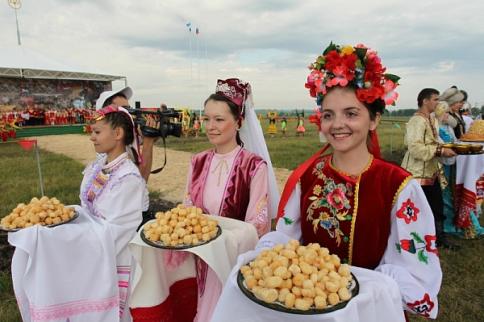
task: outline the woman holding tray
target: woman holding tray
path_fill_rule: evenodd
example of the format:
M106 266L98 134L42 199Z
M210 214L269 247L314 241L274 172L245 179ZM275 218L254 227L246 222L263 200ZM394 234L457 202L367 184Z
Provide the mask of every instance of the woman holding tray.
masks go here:
M376 132L377 125L386 105L393 104L398 96L395 90L399 77L386 73L376 52L362 45L352 46L339 46L331 43L311 66L311 70L306 86L317 100L320 107L320 129L329 143L297 168L288 179L279 205L276 232L266 235L263 239L270 244L272 234L285 234L306 244L315 242L329 249L330 253L337 254L344 263L381 272L395 280L399 287L405 310L432 318L437 316L437 295L440 288L442 276L435 240L435 230L432 213L421 187L408 172L398 166L381 159Z
M148 203L148 195L145 183L135 163L139 161L139 150L132 150L131 146L138 142L133 120L126 109L110 105L97 111L92 129L91 140L97 153L104 155L86 167L80 190L81 207L75 207L80 217L71 223L51 228L42 227L37 225L9 235L9 242L17 248L12 263L12 271L13 283L20 310L24 321L125 321L131 320L127 305L133 263L131 254L127 246L142 218L142 207Z
M270 231L271 219L275 216L279 196L274 174L261 127L254 110L250 84L235 78L218 80L215 93L209 96L205 102L202 119L207 136L213 148L193 156L189 170L184 204L202 207L203 213L232 218L250 223L256 228L259 237ZM170 287L171 293L184 294L182 299L170 299L180 308L180 300L185 302L183 313L173 313L173 321L188 321L193 320L201 322L209 321L222 289L222 284L214 271L204 262L197 257L197 279L179 281ZM145 315L153 318L170 315L174 309L164 303L156 307L131 309L134 319L141 321ZM169 266L181 265L185 253L174 251L164 258ZM190 315L190 308L195 308L195 302L197 310ZM192 292L198 288L198 292Z

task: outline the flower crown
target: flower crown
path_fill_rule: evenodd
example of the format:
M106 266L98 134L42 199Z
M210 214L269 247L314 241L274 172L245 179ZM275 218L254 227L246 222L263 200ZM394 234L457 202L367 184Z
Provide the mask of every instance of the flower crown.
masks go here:
M357 98L362 102L370 104L379 99L380 99L387 105L394 105L398 95L394 90L399 85L397 81L401 78L392 74L384 73L386 69L381 63L381 59L376 52L361 44L354 46L342 46L336 45L331 42L321 55L308 67L311 71L304 86L310 90L310 95L317 98L317 104L320 105L329 88L336 86L344 87L351 86L355 88Z

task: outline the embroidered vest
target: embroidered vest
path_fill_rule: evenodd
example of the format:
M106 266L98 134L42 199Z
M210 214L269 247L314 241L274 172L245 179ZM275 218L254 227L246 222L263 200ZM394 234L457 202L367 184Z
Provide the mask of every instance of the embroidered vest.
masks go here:
M244 221L246 214L250 199L250 184L251 180L261 163L265 162L262 158L242 148L236 156L227 182L219 213L218 215ZM206 211L203 205L203 193L207 176L208 176L211 163L214 153L213 149L194 155L192 162L192 178L191 187L189 192L194 205L201 208Z
M379 159L373 159L367 169L357 178L349 177L340 173L330 165L331 156L323 156L315 161L311 167L304 173L300 180L303 193L301 197L301 218L302 238L304 244L317 242L339 256L343 262L364 268L373 269L378 265L385 251L390 233L392 207L400 190L411 176L403 169L397 166Z

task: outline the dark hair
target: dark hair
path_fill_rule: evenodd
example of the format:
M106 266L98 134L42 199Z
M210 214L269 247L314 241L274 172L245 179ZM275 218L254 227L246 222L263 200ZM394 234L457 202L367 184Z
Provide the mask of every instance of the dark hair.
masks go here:
M381 99L376 99L374 102L370 103L363 102L359 101L368 109L370 115L370 119L373 121L377 118L377 113L382 114L383 114L385 108L385 104L383 100ZM332 89L337 88L342 88L340 89L356 92L356 89L352 86L348 86L344 87L336 86L338 87L333 87L328 90L328 94ZM325 97L327 94L322 98L321 103L321 109Z
M109 113L105 115L104 120L110 125L112 129L121 128L123 129L124 135L123 143L127 146L132 144L134 142L133 125L132 121L130 116L123 112L112 112L114 113ZM137 166L138 164L138 155L135 149L131 148L135 160L133 160Z
M237 122L239 126L239 128L242 124L242 116L240 111L240 107L233 102L225 96L221 94L217 93L213 93L215 94L212 94L206 99L204 103L204 107L206 106L207 102L211 100L221 102L226 102L229 107L229 109L234 118ZM240 138L239 132L237 130L236 137L236 141L238 145L243 146L243 143Z
M422 107L424 99L429 99L433 96L431 95L438 95L440 94L439 91L433 88L423 88L418 95L417 100L418 106L419 108Z
M112 104L112 101L117 97L121 97L125 99L127 99L127 97L122 93L118 93L114 95L105 100L104 104L103 102L103 107L105 107Z

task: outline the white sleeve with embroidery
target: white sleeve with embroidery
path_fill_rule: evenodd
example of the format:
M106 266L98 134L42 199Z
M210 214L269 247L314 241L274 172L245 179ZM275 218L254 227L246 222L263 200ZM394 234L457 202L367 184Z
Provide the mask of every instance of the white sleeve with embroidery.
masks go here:
M442 278L442 273L436 246L436 238L433 214L421 187L416 180L411 179L398 196L391 213L391 231L386 251L379 265L375 270L392 277L399 286L402 297L404 308L408 311L430 318L436 318L438 310L437 295L440 289Z
M270 231L271 225L271 220L268 211L268 205L267 201L268 197L268 169L266 163L261 163L255 174L251 180L250 187L250 197L245 219L246 222L253 224L257 231L259 237Z

